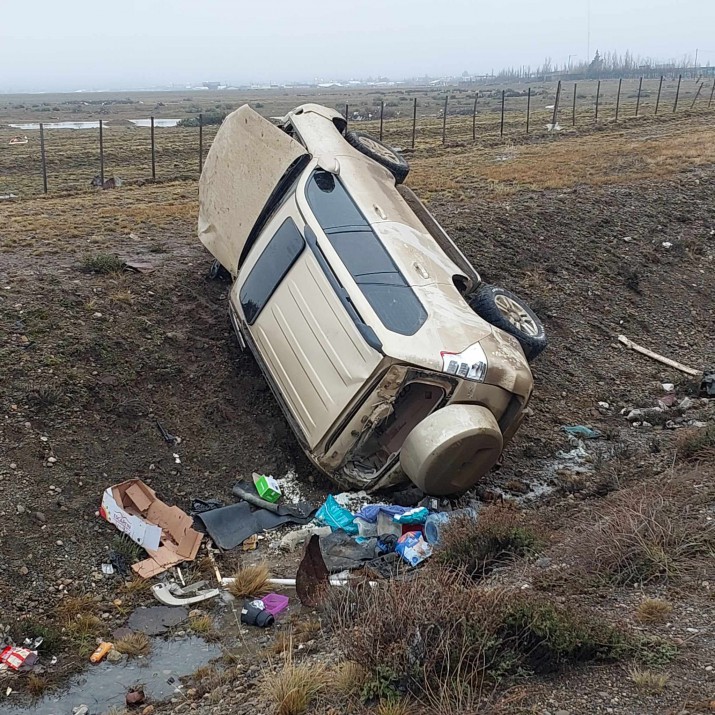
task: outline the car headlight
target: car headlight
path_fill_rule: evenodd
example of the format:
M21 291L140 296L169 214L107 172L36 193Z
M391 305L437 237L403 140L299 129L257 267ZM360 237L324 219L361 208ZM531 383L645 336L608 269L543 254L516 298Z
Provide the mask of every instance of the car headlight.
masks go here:
M475 343L460 353L453 353L445 351L441 352L443 372L455 375L462 378L478 382L483 382L486 376L488 365L486 355L482 347L479 343Z

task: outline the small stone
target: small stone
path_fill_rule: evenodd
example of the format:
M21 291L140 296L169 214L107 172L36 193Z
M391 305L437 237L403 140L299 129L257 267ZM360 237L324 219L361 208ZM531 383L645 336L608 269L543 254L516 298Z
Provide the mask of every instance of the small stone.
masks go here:
M28 574L29 573L29 569L27 567L23 565L19 570L19 573L24 576Z
M565 710L559 710L555 712L555 715L570 715L569 711Z
M94 312L92 316L94 318L100 318L102 317L102 313L98 312Z
M57 546L63 546L63 541L61 540L57 540L56 543Z
M47 462L53 464L57 462L57 458L53 456L51 456L47 458Z
M15 470L17 468L17 464L13 462L14 463L10 463L10 469Z
M21 514L25 512L26 510L24 506L19 504L16 506L16 510L18 514Z
M678 408L683 411L686 411L690 409L695 405L695 401L689 397L686 397L678 404Z
M89 711L89 709L87 705L81 704L83 705L76 706L72 711L73 715L87 715Z
M153 715L155 711L155 707L152 705L147 705L142 711L142 715Z
M705 668L706 673L707 672L712 672L713 670L713 666L711 665L707 666Z
M192 698L190 697L195 697L197 693L197 690L194 688L189 688L186 692L187 697Z
M40 436L40 440L43 442L47 442L49 438L46 436Z
M699 629L693 628L686 628L686 630L688 633L695 634L699 633Z
M42 523L46 522L46 517L44 513L39 511L33 513L33 517L38 521Z
M203 615L203 611L199 609L194 609L188 612L188 618L191 619L199 617Z
M106 657L106 660L111 663L118 663L123 661L125 657L122 653L113 648L109 652Z
M143 703L145 699L145 695L143 690L130 690L126 695L125 700L127 705L137 705Z

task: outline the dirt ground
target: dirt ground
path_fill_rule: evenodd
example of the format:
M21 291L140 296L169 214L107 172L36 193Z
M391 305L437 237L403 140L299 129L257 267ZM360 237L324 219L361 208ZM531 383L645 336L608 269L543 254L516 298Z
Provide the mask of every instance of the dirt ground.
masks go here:
M151 602L150 596L99 570L117 532L96 516L104 488L129 477L142 477L166 501L188 510L193 497L230 500L232 483L256 470L280 476L295 470L305 496L319 502L331 487L306 461L251 356L241 353L227 321L227 283L207 279L210 258L195 237L197 186L194 181L179 181L0 203L0 580L1 624L20 635L24 626L62 628L61 604L68 595L92 594L106 635L125 621L128 605ZM513 499L548 522L553 533L541 559L569 561L564 545L614 491L680 474L677 440L689 421L715 422L715 404L698 401L677 416L679 428L632 427L620 411L656 405L664 383L675 383L679 401L698 392L691 379L620 345L619 334L701 370L714 362L715 166L683 143L683 135L704 146L712 130L704 118L659 124L650 164L635 151L644 129L611 128L559 139L558 143L537 141L505 148L490 146L430 149L414 153L412 184L487 281L508 287L528 300L545 323L551 346L533 365L536 385L530 416L479 496ZM715 664L715 575L710 557L679 578L638 586L600 588L573 596L553 588L553 599L579 598L616 620L633 623L633 611L644 596L664 596L675 605L670 621L655 630L677 646L678 654L663 667L670 680L655 696L637 689L623 664L579 668L558 676L521 678L507 686L520 695L506 712L562 713L672 713L705 711L715 696L713 668ZM269 712L243 679L240 688L223 682L217 699L200 700L202 712ZM585 445L592 456L583 475L555 456L572 448L560 427L583 423L604 432L605 438ZM152 273L97 273L87 261L100 253L151 262ZM55 685L87 660L65 642L46 684ZM292 577L298 557L269 551L267 540L247 559L270 558L276 576ZM694 494L714 476L712 461L687 466L687 486ZM503 578L532 583L534 564L518 562ZM622 160L618 171L596 148L606 133ZM330 659L330 634L317 636L318 658ZM156 421L183 440L176 448L163 442ZM0 674L0 687L10 684L23 698L24 681ZM236 555L225 555L219 566L230 571ZM167 711L188 708L179 700L161 706ZM574 178L573 155L583 171ZM711 513L712 502L697 507Z

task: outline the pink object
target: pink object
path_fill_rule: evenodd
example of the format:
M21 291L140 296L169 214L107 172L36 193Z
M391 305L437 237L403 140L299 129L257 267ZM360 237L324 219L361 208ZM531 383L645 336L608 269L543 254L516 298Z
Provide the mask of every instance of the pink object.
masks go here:
M262 599L265 609L275 617L276 616L288 607L289 602L289 598L285 596L273 593L265 595Z

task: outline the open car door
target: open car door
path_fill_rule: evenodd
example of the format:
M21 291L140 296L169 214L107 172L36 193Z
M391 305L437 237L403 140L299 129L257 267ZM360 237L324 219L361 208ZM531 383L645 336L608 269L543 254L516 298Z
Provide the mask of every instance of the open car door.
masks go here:
M255 238L254 226L264 218L267 206L280 190L282 184L296 169L300 169L308 156L306 149L286 133L258 114L246 104L227 116L217 133L206 159L199 185L199 209L198 234L201 241L212 254L235 278L237 274L239 263L246 252L248 240Z

